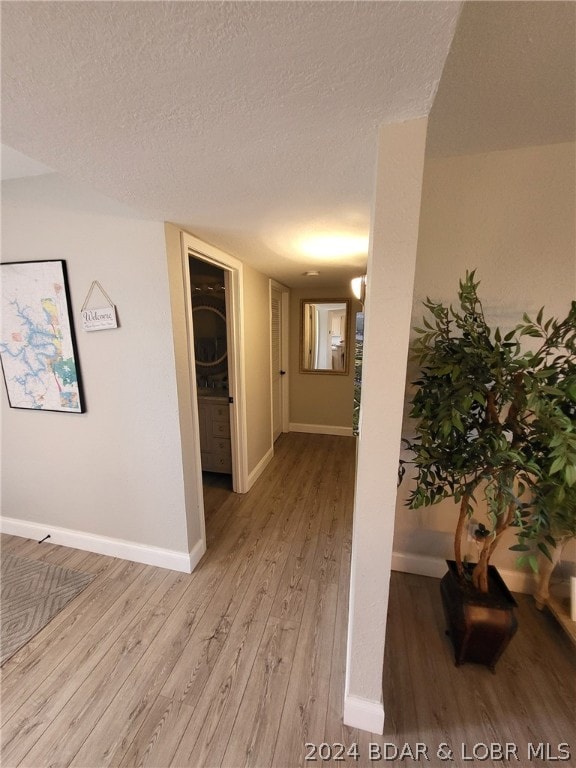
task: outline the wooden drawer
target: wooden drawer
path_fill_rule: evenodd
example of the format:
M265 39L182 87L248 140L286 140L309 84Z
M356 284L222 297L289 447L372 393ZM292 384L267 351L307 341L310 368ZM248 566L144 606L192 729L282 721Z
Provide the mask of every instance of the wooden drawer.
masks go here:
M212 437L211 442L211 451L216 454L223 455L231 455L231 444L230 439L218 437Z
M203 471L217 472L231 474L232 472L232 463L230 454L202 453L202 467Z
M213 421L211 427L212 425L211 433L213 438L230 438L230 425L229 421Z
M212 471L226 473L231 473L232 469L231 458L230 454L226 455L212 454Z
M211 409L212 421L224 421L229 423L229 406L226 402L222 404L212 404Z
M230 433L230 413L228 401L223 400L215 402L199 401L200 437L202 470L231 474L232 470Z

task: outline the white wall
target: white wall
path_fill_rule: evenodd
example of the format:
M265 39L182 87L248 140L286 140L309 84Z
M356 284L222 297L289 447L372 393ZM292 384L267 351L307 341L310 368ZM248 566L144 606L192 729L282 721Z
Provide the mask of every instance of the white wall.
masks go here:
M419 321L423 315L421 300L424 296L450 301L456 298L459 277L463 277L467 269L476 269L487 319L509 330L521 321L523 312L535 315L543 304L547 315L565 316L576 293L575 190L576 176L574 144L559 144L468 156L427 159L425 167L413 313L413 321ZM446 570L442 559L453 556L452 538L457 516L456 505L447 501L426 510L411 511L402 506L410 485L405 480L399 494L394 543L396 567L421 568L414 555L437 559L428 563L431 573ZM524 579L515 568L516 555L506 548L515 541L511 530L507 540L501 544L493 559L515 589L531 589L530 579ZM576 560L575 543L565 553L565 559ZM417 371L411 367L408 380L416 379ZM404 430L409 432L409 423L405 421Z
M65 259L67 265L87 411L80 415L10 409L2 393L2 500L3 530L32 536L51 531L53 541L185 569L188 549L170 308L163 223L145 220L138 213L53 174L5 182L2 188L2 261ZM117 305L120 328L86 334L80 326L78 313L93 280L99 281Z
M422 119L386 126L380 130L376 188L368 269L363 376L353 529L344 721L347 725L381 733L383 728L382 677L396 497L396 482L400 443L401 421L415 266L427 120Z

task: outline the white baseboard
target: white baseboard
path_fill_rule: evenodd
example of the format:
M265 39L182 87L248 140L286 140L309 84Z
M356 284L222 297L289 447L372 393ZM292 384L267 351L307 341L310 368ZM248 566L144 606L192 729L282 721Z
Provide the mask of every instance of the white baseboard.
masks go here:
M372 733L382 735L384 728L384 711L383 702L370 701L354 695L346 694L344 700L344 711L343 720L345 725Z
M392 559L392 570L431 577L440 578L446 573L447 569L445 559L409 553L393 552ZM536 587L536 577L531 573L506 569L498 567L498 571L510 591L528 594L534 594Z
M39 541L49 534L51 543L150 565L187 573L191 573L202 557L206 549L205 541L198 542L189 553L180 552L84 532L6 517L0 517L0 532Z
M440 558L408 553L396 552L394 551L392 555L392 570L401 572L408 573L436 578L442 578L447 571L446 560Z
M205 538L197 542L189 553L189 566L187 570L181 569L185 572L189 573L193 572L205 553L207 549ZM172 570L181 570L179 569L175 568Z
M348 427L312 424L290 423L289 426L289 431L293 432L297 432L345 436L353 436L353 427Z
M273 457L274 455L274 449L272 446L268 451L253 470L249 473L248 480L248 490L250 490L256 481L260 476L263 472Z

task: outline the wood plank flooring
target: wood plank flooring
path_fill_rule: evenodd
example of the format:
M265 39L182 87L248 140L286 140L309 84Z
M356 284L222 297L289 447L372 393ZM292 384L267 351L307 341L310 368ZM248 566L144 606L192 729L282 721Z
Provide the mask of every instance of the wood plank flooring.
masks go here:
M520 629L494 674L470 664L456 670L444 627L437 580L392 573L384 682L386 729L384 737L352 730L342 724L355 450L353 438L291 433L278 439L275 458L248 495L232 495L223 480L213 477L205 487L208 551L194 574L189 575L4 535L1 550L97 574L93 582L3 667L1 709L2 767L48 768L48 766L181 768L224 767L292 768L309 764L371 766L389 762L405 765L503 766L503 762L472 753L475 744L516 744L519 765L547 765L546 759L527 760L528 742L535 744L540 756L559 754L557 746L569 742L572 757L563 765L576 765L575 704L576 663L570 644L550 615L537 613L530 597L518 596ZM357 759L337 751L324 747L314 761L306 762L306 743L357 745ZM436 755L443 741L454 750L450 762ZM405 742L415 756L420 742L420 759L399 756Z

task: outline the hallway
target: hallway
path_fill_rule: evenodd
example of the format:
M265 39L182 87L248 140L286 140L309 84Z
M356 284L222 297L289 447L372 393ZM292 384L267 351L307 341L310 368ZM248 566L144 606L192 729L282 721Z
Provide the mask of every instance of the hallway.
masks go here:
M194 574L189 575L5 535L1 550L97 574L92 583L2 669L2 766L44 768L49 766L183 768L257 766L261 768L324 765L370 766L385 763L442 766L437 750L444 742L454 750L453 766L502 766L501 760L471 759L474 744L509 743L518 748L519 765L544 765L545 761L527 759L528 743L547 745L558 756L558 744L567 743L576 756L574 725L576 667L573 649L550 615L536 612L530 596L518 595L519 631L493 673L474 664L456 668L444 627L437 580L408 574L392 573L385 667L385 737L343 727L342 720L355 452L354 438L288 433L278 439L275 458L249 494L238 496L215 484L206 491L208 551ZM419 743L429 759L391 759L406 743L415 755ZM307 763L307 742L325 746ZM345 747L341 761L335 759L339 743ZM469 757L461 759L462 743Z
M97 573L96 580L3 668L2 735L3 765L8 766L156 766L294 766L304 763L305 742L350 742L359 736L341 725L344 673L355 446L354 438L290 433L278 439L274 460L249 494L238 496L217 487L206 489L208 551L194 574L188 575L3 535L3 551Z

